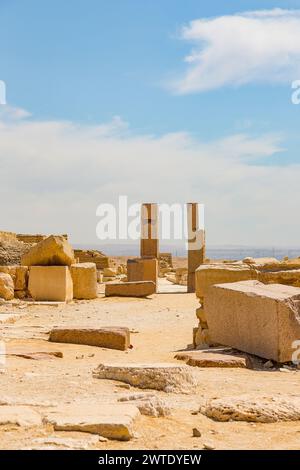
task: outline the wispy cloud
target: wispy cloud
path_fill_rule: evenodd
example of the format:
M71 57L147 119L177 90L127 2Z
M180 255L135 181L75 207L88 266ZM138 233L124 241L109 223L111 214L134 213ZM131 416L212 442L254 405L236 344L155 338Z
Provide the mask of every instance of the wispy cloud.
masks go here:
M193 43L193 48L185 60L187 68L183 76L169 85L177 93L201 92L229 85L238 86L254 82L270 83L292 81L300 76L300 10L273 9L240 13L212 18L196 19L181 29L181 39Z
M184 202L193 200L206 203L207 236L210 243L235 243L244 244L267 243L298 244L300 229L299 213L300 195L298 190L300 177L300 165L284 166L264 166L264 160L283 150L282 138L275 135L262 135L258 138L245 134L230 135L225 138L207 142L194 139L187 133L177 133L154 136L136 134L121 118L115 118L112 122L99 125L81 125L66 121L38 121L33 118L6 122L0 120L0 174L1 226L3 230L52 233L69 232L74 242L96 242L95 231L97 220L94 214L99 203L116 201L119 195L128 195L130 201Z

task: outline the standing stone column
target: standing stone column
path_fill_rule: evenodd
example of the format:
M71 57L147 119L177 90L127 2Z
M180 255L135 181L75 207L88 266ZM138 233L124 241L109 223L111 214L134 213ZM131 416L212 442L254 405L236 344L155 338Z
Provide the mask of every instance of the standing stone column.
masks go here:
M205 240L204 221L200 220L201 216L200 211L200 205L197 203L188 203L187 206L188 239L188 292L195 292L195 271L200 265L204 263L205 257Z
M159 258L159 249L158 226L158 205L153 203L143 203L141 210L141 236L140 253L142 258Z

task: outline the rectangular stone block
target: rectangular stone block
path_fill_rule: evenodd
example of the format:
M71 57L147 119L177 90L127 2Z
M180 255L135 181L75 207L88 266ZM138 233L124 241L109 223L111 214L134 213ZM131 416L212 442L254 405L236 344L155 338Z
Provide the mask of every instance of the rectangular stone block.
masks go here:
M126 350L130 345L130 332L128 328L118 327L89 328L75 327L73 328L54 328L50 333L49 341L54 342L64 343L81 344L106 348L121 350Z
M52 235L30 248L30 250L22 256L21 260L21 264L25 266L50 266L55 265L69 266L75 262L74 252L71 246L65 238L61 236L54 236Z
M151 281L141 281L137 282L127 282L106 284L105 289L105 296L110 297L108 296L141 297L146 297L155 293L156 292L156 288L155 284Z
M236 282L241 281L255 279L256 277L256 271L248 266L240 264L226 263L218 263L214 264L204 264L197 268L196 273L196 293L197 297L201 299L205 296L207 291L209 287L215 284L219 284Z
M28 289L31 296L34 300L41 301L71 301L73 298L73 283L69 267L65 266L31 266L29 270L29 276Z
M135 258L137 259L129 259L127 262L127 277L129 282L144 281L153 281L157 286L158 274L158 259Z
M93 299L97 297L97 272L95 263L78 263L71 265L70 269L73 283L73 297L76 299Z
M300 288L276 284L266 285L254 280L216 285L209 288L205 297L205 311L210 335L213 342L232 347L261 357L279 362L285 362L292 361L292 355L295 350L294 341L300 340Z

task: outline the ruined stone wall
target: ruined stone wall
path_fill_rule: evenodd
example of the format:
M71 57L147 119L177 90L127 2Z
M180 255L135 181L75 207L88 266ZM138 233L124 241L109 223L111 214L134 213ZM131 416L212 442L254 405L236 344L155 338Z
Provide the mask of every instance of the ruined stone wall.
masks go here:
M38 243L47 238L48 236L49 235L37 234L17 234L16 236L17 240L21 241L21 242L33 244L34 243ZM68 240L68 235L66 234L60 235L67 240Z
M100 251L94 250L78 250L80 249L74 250L75 259L78 259L80 263L85 263L90 262L95 263L98 270L102 270L106 268L109 268L110 264L110 262L109 257L108 257Z

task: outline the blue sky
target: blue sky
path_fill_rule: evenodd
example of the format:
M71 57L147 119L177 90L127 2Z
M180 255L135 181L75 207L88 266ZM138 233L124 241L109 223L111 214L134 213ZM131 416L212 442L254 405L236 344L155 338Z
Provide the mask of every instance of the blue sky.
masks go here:
M300 77L294 74L298 67L290 67L281 80L273 80L271 75L277 73L278 65L270 64L273 59L269 51L264 65L255 64L250 71L256 78L238 84L234 77L223 84L205 90L193 89L184 92L172 84L188 74L185 58L191 54L196 44L183 37L183 27L191 28L191 21L234 15L240 12L263 10L272 11L276 8L296 10L300 8L300 1L237 1L161 0L74 0L70 1L0 0L0 79L5 81L7 88L7 101L10 108L23 109L32 115L25 120L31 124L71 122L72 126L91 127L110 122L117 116L129 126L128 131L134 140L148 136L161 139L170 134L188 134L191 141L186 147L200 141L202 147L209 143L211 152L215 143L241 133L256 142L271 135L276 136L272 145L279 146L274 150L255 150L248 166L286 167L300 164L299 149L299 127L300 107L291 104L291 81ZM197 192L177 190L171 198L183 199L197 196ZM76 241L84 237L91 239L93 222L89 222L89 233L78 232L75 237ZM297 236L274 238L279 243L295 243ZM209 65L206 72L217 75L225 72L226 64L219 71L217 61L212 72ZM227 29L211 33L212 25L209 33L220 39ZM36 196L45 193L45 184L36 188ZM7 224L19 227L13 218L7 217ZM292 57L300 58L300 51L291 51ZM269 229L274 234L276 214ZM205 42L198 42L195 49L205 48ZM243 57L237 56L235 63L243 65ZM232 232L228 233L226 242L234 241ZM30 147L27 133L23 149ZM241 238L246 243L252 240L244 234ZM200 191L199 198L206 199L206 193ZM272 207L272 193L266 195ZM265 80L266 66L271 78ZM257 243L265 241L258 234ZM222 240L213 237L213 241L219 244ZM71 222L69 230L77 232ZM140 197L151 196L150 190ZM264 79L259 81L260 68ZM110 197L107 190L101 197ZM17 210L15 206L12 213L17 217ZM183 156L181 172L185 170ZM58 190L53 182L53 194ZM192 187L197 183L185 181ZM53 228L46 223L44 229ZM28 178L28 188L33 182ZM235 226L242 226L240 219ZM63 228L60 222L55 228ZM283 61L286 54L284 49L282 55ZM231 211L229 202L226 210ZM56 153L60 159L60 149ZM35 224L27 228L35 229ZM139 196L131 194L133 199Z

